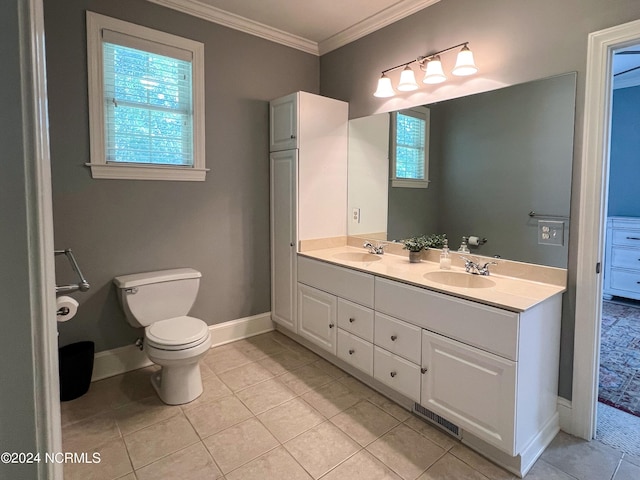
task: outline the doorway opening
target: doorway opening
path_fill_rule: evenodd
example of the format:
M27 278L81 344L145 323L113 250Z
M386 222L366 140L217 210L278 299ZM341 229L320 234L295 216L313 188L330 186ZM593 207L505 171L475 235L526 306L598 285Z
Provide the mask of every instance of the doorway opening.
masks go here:
M603 296L600 320L600 350L596 439L629 454L640 456L640 204L637 193L637 186L640 182L640 164L637 160L637 153L640 149L640 43L613 51L611 75L609 157L607 182L605 246Z

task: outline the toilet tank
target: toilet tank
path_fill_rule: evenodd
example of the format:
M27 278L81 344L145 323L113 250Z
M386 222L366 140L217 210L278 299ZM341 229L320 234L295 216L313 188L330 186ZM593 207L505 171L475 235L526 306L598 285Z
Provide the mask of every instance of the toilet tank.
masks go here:
M189 268L174 269L125 275L114 278L114 283L118 289L118 296L127 318L130 324L135 327L144 327L161 320L187 315L192 307L197 296L201 275L199 271Z

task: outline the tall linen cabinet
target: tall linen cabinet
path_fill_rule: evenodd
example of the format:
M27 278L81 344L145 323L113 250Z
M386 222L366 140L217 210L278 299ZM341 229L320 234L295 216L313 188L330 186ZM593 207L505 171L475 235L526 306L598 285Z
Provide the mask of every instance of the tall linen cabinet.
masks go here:
M297 266L297 252L305 245L305 241L334 238L347 238L347 158L348 136L348 103L304 92L296 92L270 102L270 231L271 253L271 317L274 322L296 333L298 329L296 300Z

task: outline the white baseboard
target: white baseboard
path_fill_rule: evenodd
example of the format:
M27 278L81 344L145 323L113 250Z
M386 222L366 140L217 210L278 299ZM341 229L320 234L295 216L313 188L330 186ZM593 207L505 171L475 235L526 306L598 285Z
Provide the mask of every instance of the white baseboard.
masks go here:
M92 382L152 365L146 354L133 344L122 347L96 353L94 357L94 363L92 375ZM209 326L212 337L212 347L214 347L274 330L270 311L260 314Z
M561 430L569 434L573 434L572 429L573 422L572 415L573 415L572 408L572 402L562 397L558 397L558 401L559 425Z

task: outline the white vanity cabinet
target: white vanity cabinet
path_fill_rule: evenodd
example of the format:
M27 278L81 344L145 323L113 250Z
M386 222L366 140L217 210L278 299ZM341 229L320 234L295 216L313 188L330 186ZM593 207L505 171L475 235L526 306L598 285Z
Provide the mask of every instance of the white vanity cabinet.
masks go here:
M336 354L337 309L337 298L338 297L298 282L298 316L299 320L298 333L302 336L331 353Z
M404 404L461 434L464 442L516 473L526 472L558 431L557 392L559 357L561 294L555 294L521 312L514 312L326 262L300 256L297 269L298 289L299 335L372 378L369 383L379 389L390 388L389 396L398 393Z
M516 394L516 362L492 354L427 330L422 330L422 362L421 405L449 420L464 429L493 444L497 447L514 455L514 444Z
M298 299L299 335L328 351L352 366L370 375L373 375L373 310L374 276L302 257L298 260Z
M270 102L270 230L271 252L271 315L273 321L294 332L298 332L296 290L297 252L301 241L323 238L346 236L346 223L344 219L344 210L347 200L347 145L348 103L304 92L297 92Z
M557 387L559 355L561 295L555 295L524 312L518 313L442 294L399 282L376 277L375 290L375 310L421 328L421 391L419 404L501 451L513 456L523 454L541 432L555 424L557 429Z
M603 291L605 298L610 299L615 296L640 300L640 217L609 217L607 222L605 264L604 269L604 286Z

